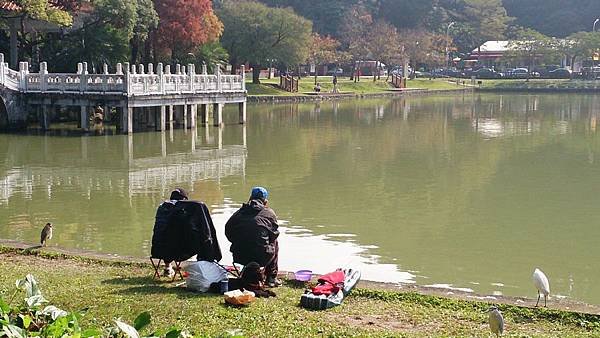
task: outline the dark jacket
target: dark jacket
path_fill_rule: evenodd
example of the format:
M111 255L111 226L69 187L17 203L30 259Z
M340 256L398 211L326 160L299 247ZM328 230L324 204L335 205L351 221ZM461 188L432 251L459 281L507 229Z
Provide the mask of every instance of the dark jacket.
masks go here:
M276 241L279 235L277 218L273 210L265 206L261 200L251 200L232 215L225 225L225 235L232 244L230 249L233 255L234 261L245 265L253 260L263 266L268 262L275 253L276 247Z
M180 260L186 260L197 254L198 260L219 261L222 257L215 230L209 211L205 204L201 202L183 200L181 201L165 201L158 207L156 215L152 241L151 253L154 258L161 258L167 261Z

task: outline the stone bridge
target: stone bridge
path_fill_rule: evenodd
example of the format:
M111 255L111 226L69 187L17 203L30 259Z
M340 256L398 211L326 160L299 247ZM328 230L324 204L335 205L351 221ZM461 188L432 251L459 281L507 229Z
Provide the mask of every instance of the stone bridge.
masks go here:
M246 123L246 102L245 71L243 65L238 75L226 75L222 73L219 66L215 65L213 74L208 74L205 64L197 74L195 65L191 64L184 66L178 64L172 70L170 65L165 66L161 63L144 65L117 64L114 73L109 73L108 65L104 65L102 74L89 74L87 63L79 63L77 73L48 73L47 62L41 62L39 73L30 73L28 62L20 62L18 70L12 70L4 60L4 55L0 53L0 129L25 127L32 113L38 120L42 129L48 129L60 110L69 107L75 107L78 111L77 121L84 131L89 129L94 110L101 106L103 111L102 118L113 117L118 129L125 133L133 133L135 125L141 122L158 130L164 130L174 124L182 124L187 128L196 127L199 114L201 123L209 123L209 113L211 106L213 113L213 124L219 127L223 122L223 104L234 103L239 105L239 123Z

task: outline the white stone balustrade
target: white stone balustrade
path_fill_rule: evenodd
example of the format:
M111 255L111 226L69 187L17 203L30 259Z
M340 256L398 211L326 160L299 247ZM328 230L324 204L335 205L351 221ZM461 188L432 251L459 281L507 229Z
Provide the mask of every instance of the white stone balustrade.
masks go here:
M186 66L175 64L175 73L171 73L171 66L158 64L156 68L153 64L143 65L116 64L116 72L110 75L107 64L102 66L102 74L89 74L87 62L78 63L77 73L48 73L46 62L41 62L39 73L30 73L28 62L20 62L19 71L11 70L4 61L4 57L0 52L0 84L10 89L26 93L62 93L85 94L93 93L102 94L119 94L130 96L181 94L223 93L245 93L245 77L243 69L240 75L225 75L221 73L219 66L214 66L215 74L207 74L205 65L202 66L201 74L197 74L195 65L191 64Z

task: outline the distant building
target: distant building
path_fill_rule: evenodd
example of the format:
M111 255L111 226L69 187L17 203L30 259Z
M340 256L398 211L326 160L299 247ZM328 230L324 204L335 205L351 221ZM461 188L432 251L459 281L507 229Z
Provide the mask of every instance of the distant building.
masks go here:
M488 41L472 51L468 57L464 59L465 67L481 66L486 67L500 69L507 68L526 67L523 61L519 61L506 57L511 50L512 41L504 40ZM569 68L577 73L582 67L582 60L576 61L574 65L570 65L570 58L564 56L558 64L562 67Z

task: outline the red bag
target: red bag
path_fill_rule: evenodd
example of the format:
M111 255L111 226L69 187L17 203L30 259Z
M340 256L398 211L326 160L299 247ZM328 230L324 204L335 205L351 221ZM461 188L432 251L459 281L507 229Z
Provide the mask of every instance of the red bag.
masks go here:
M312 293L315 295L324 295L328 296L337 293L344 286L344 282L345 276L344 272L340 270L336 270L336 271L323 275L318 279L318 285L312 288Z

